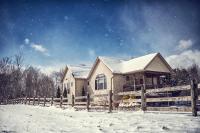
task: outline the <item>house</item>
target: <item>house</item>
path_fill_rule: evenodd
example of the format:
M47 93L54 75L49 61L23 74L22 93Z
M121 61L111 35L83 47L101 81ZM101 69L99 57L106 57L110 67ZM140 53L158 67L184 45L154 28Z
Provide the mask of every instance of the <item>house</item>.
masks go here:
M67 96L69 100L70 103L71 101L70 102L72 95L76 96L74 97L86 95L87 89L87 79L90 69L90 67L85 65L75 66L68 66L70 65L66 66L63 79L62 80L62 88L63 86L62 90L66 89L67 91Z
M110 89L113 93L114 102L115 101L119 100L118 92L137 90L141 89L141 86L144 86L145 89L152 88L158 88L164 86L167 82L172 72L172 68L170 66L162 56L160 53L153 53L147 55L127 60L108 57L97 57L97 58L94 64L89 73L88 78L88 85L87 87L89 92L94 98L94 102L99 103L106 102L108 101L107 97Z

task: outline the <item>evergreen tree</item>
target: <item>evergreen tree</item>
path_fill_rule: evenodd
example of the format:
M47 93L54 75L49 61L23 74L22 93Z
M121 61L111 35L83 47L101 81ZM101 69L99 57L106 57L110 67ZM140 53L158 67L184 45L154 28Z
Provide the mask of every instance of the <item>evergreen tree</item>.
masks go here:
M67 90L68 89L64 88L63 97L67 97Z
M59 98L60 98L61 94L60 87L58 85L57 93L56 97Z

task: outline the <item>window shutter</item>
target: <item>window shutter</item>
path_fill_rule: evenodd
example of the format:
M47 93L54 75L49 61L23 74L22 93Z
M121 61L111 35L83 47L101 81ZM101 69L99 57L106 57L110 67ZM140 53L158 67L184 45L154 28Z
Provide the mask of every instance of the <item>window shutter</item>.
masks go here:
M104 78L104 89L107 89L107 81L105 75Z
M95 90L97 90L97 80L95 80Z

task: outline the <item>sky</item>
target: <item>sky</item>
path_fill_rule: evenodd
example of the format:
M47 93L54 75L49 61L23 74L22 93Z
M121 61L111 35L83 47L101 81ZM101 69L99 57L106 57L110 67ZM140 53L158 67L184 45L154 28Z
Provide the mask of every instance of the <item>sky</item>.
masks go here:
M10 57L17 53L22 52L24 57L24 63L27 65L32 65L37 67L48 73L48 72L59 69L67 64L75 65L84 64L92 64L97 56L111 56L123 58L131 58L151 53L158 52L162 54L172 67L187 67L194 63L200 64L200 7L199 1L185 0L164 0L166 1L150 0L143 1L135 0L87 0L83 1L79 0L68 1L56 0L58 1L18 0L0 0L0 58L7 56Z

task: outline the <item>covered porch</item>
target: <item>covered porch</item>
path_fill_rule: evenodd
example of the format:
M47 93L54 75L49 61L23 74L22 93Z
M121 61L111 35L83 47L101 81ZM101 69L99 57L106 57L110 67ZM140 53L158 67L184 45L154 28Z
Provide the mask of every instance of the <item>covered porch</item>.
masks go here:
M169 86L171 86L170 82L171 76L171 74L170 73L162 72L148 71L144 71L142 72L132 73L124 74L125 82L123 86L123 92L130 91L137 91L141 89L141 86L144 86L145 89L154 89L161 88Z

